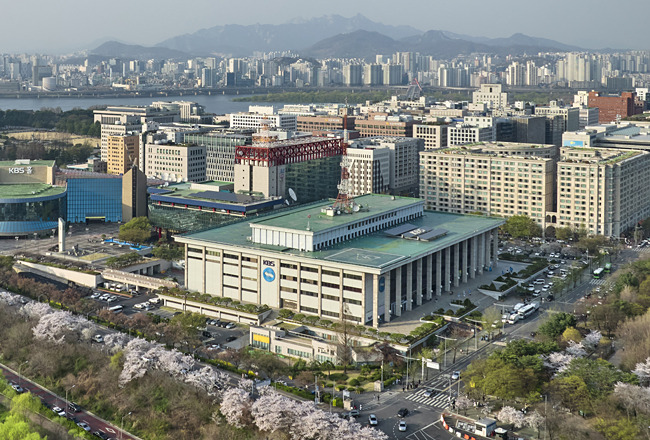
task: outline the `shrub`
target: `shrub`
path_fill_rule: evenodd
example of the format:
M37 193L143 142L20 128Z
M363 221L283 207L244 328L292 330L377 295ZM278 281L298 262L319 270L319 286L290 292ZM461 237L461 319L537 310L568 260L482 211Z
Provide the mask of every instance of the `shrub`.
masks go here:
M340 385L336 385L336 387L335 387L338 392L339 390L339 392L347 389L348 388L344 385L338 384Z
M358 387L360 384L359 380L357 378L353 378L349 380L348 383L351 386Z
M337 373L339 372L330 374L329 379L334 381L337 382L344 382L348 380L348 375L344 373Z
M365 391L363 387L360 386L356 388L356 390L357 394L361 394Z
M293 320L300 322L302 322L305 318L306 317L305 315L301 313L298 313L293 316Z

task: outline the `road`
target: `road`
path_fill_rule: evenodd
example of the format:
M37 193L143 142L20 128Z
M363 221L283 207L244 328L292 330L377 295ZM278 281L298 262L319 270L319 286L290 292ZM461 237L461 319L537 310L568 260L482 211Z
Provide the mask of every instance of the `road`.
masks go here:
M453 364L448 366L415 389L403 391L399 385L379 395L379 401L376 393L366 393L367 395L357 397L362 406L362 414L358 420L363 423L367 423L367 416L372 413L376 415L379 422L377 426L392 439L427 440L456 439L455 435L451 434L443 428L439 420L442 412L449 405L450 399L455 399L462 388L462 380L452 382L451 375L454 371L463 371L475 359L488 356L491 352L499 348L500 344L516 339L533 339L531 335L550 314L560 312L574 313L577 305L587 293L608 283L608 278L594 280L590 272L585 272L582 280L576 287L556 297L555 301L541 303L539 312L514 325L507 325L502 331L502 336L496 341L489 342L481 341L478 350L474 351L474 343L468 344L470 352L459 356ZM613 262L613 271L638 258L641 253L636 249L625 249ZM408 427L406 432L396 431L399 419L396 414L399 408L407 408L411 412L406 418ZM425 397L426 389L434 389L434 394L430 397ZM452 361L447 359L448 364Z
M11 383L17 384L26 391L36 396L49 408L56 406L67 409L68 418L74 418L75 422L82 421L87 423L90 427L92 432L100 431L106 434L106 438L132 440L139 440L139 438L121 430L117 427L87 411L82 410L78 412L69 411L65 398L57 395L24 377L19 375L15 372L4 365L0 363L0 370L7 380Z

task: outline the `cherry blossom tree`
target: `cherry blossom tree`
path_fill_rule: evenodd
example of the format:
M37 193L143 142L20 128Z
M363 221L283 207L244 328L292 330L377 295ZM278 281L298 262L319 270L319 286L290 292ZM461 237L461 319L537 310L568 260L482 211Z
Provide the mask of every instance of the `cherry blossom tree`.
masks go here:
M45 340L49 339L59 344L66 340L66 336L70 337L67 339L79 339L82 331L88 328L95 328L94 324L82 317L74 315L65 311L52 311L54 312L43 315L32 329L35 338Z
M298 403L266 387L262 392L260 398L255 401L251 407L251 413L254 419L254 423L260 430L272 433L279 430L287 430L295 419L295 415L298 411Z
M532 428L536 430L539 437L539 431L541 427L544 423L546 419L536 410L525 416L524 421L525 425Z
M21 307L20 313L27 318L33 318L35 319L40 318L45 315L54 312L54 309L47 304L34 301L31 301Z
M593 351L597 348L602 338L602 333L597 330L593 330L589 333L588 333L582 341L582 345L588 350Z
M636 368L632 371L639 379L640 383L643 385L648 385L650 382L650 357L648 357L645 362L639 363L636 364Z
M248 392L238 387L232 387L223 391L221 398L220 412L226 419L229 424L239 428L242 428L246 426L250 419L250 409L251 403Z
M473 403L468 397L463 395L463 396L458 397L455 404L457 409L465 412L468 408L472 407Z
M583 342L577 343L573 341L569 341L568 345L565 351L568 354L575 357L583 357L587 355L587 353L582 343Z
M613 396L625 408L629 416L629 411L639 412L647 414L650 414L650 388L640 386L621 382L615 384Z
M223 372L214 370L213 368L206 366L202 368L189 371L184 377L183 381L204 391L209 395L214 396L221 390L225 388L228 382L228 376Z
M545 366L550 369L556 373L559 373L567 369L569 365L576 357L572 355L566 353L560 352L553 352L543 358Z
M7 291L0 291L0 303L2 303L6 305L11 306L18 304L20 300L21 296L12 293Z
M513 425L516 428L520 428L524 426L525 422L524 416L522 412L510 406L504 406L497 415L497 419L504 423Z
M129 341L129 337L122 333L116 332L114 333L110 333L104 336L104 345L110 353L115 353L124 349L127 345Z

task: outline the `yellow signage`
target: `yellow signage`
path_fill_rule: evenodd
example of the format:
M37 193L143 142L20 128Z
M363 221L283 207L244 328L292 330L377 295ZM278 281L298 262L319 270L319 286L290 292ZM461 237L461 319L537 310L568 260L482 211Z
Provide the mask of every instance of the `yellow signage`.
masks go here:
M475 383L474 381L470 381L470 383L469 383L471 388L475 388Z
M270 338L267 336L265 336L257 334L253 334L253 340L256 341L268 344L270 343Z

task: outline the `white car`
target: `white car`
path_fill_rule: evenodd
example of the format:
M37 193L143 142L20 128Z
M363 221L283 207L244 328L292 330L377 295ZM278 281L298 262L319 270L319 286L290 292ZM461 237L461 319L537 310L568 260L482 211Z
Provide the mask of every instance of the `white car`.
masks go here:
M102 335L98 334L93 336L93 341L97 343L103 343L104 341L104 339Z
M89 432L91 429L89 425L84 421L81 421L76 424L85 431Z
M401 420L398 427L399 431L404 432L407 430L407 425L405 421L403 420Z
M378 422L377 418L375 414L370 414L369 417L369 424L372 425L377 425L378 423Z
M53 406L55 407L52 407L52 411L56 414L62 417L63 417L67 414L66 413L64 410L57 406Z
M227 329L231 329L236 327L237 326L233 323L231 322L227 324L225 328Z
M454 371L451 376L451 379L454 380L459 380L461 375L460 371Z
M98 292L93 292L90 297L92 299L96 299L100 297L102 295Z

